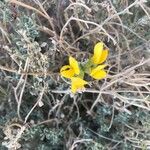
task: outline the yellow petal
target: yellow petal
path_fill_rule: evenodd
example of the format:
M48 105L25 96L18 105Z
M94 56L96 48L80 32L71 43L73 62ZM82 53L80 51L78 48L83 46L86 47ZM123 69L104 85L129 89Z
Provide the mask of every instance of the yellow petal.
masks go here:
M77 93L75 92L79 89L74 85L72 83L71 88L72 93Z
M78 77L72 77L71 80L72 81L71 86L71 90L74 94L77 90L82 89L85 87L83 86L89 83L84 80Z
M104 46L103 42L99 42L95 45L94 50L94 54L92 58L93 63L95 64L99 64L100 59L102 54L103 48L103 44Z
M75 58L74 60L74 58L70 56L69 59L69 63L70 65L73 69L75 73L75 74L79 75L80 71L78 63L76 60Z
M74 85L79 87L84 85L89 83L84 80L78 77L72 77L71 80Z
M68 65L66 65L62 67L60 71L61 76L68 78L69 78L73 77L75 73L74 74L74 70Z
M104 60L105 62L108 56L108 49L104 49L106 50L103 50L100 58L98 64L100 64L104 62Z
M107 66L105 65L99 65L99 66L92 70L90 74L90 76L94 78L95 79L99 80L105 78L107 74L105 70L102 70Z

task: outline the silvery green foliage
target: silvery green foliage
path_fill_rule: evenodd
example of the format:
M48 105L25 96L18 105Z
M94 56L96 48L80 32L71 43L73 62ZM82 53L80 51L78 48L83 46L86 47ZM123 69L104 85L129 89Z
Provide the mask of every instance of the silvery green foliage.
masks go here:
M35 142L37 142L35 146L37 150L38 149L41 148L41 149L45 147L46 148L57 148L62 147L63 149L63 143L64 131L60 129L50 128L47 127L43 125L39 125L39 126L32 127L27 130L26 131L24 135L22 136L22 140L26 142L24 143L28 143L29 144L25 144L24 148L30 146L30 148L32 148L32 144L34 145Z
M19 19L21 20L18 20L16 29L17 27L18 31L21 30L27 31L26 32L26 36L30 38L31 40L31 41L35 39L35 38L39 36L39 31L38 33L36 22L34 21L35 19L35 15L34 14L30 16L26 16L25 14L22 14L21 18Z
M10 9L7 4L2 1L0 1L0 19L1 21L4 20L7 22L8 22L12 20L11 13Z
M26 14L21 14L21 17L20 18L16 20L15 27L12 28L13 31L14 29L14 33L11 33L11 36L13 40L14 45L16 45L16 47L14 47L14 52L17 48L18 54L19 56L19 52L22 56L23 55L27 57L26 55L28 54L29 45L33 44L31 51L34 50L34 51L36 50L37 52L41 50L39 45L40 44L36 43L35 38L37 38L39 36L39 32L37 30L37 26L35 22L32 20L34 20L34 16L33 18L31 17L35 15L29 16L24 15Z

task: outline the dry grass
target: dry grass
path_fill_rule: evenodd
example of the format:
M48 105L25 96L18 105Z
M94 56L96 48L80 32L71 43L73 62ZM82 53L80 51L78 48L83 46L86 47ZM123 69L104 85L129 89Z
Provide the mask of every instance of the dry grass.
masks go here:
M17 115L21 123L19 129L30 123L30 116L35 109L41 109L44 105L48 105L49 109L44 113L48 116L39 122L35 121L34 125L45 124L50 123L58 125L65 122L67 130L70 132L70 125L75 121L80 119L83 113L89 116L94 119L97 113L96 111L100 105L110 106L112 109L111 117L109 121L108 129L112 128L116 113L114 112L124 112L130 115L134 113L134 108L138 111L142 110L148 114L150 110L150 46L149 42L150 36L150 14L149 3L144 0L136 0L130 1L126 0L112 1L111 0L99 2L95 0L87 1L82 0L70 1L68 6L63 6L61 2L49 1L43 1L33 0L32 3L28 1L9 0L8 4L10 8L14 4L14 10L13 15L16 15L17 19L7 23L5 21L0 24L0 29L2 37L0 42L1 44L1 60L0 64L2 85L6 83L6 87L8 88L7 84L13 81L10 90L14 94L8 99L15 99ZM91 81L91 86L86 88L84 92L70 97L70 89L66 83L61 79L59 72L60 67L64 64L67 59L68 55L74 56L81 62L91 55L94 44L99 41L103 41L109 49L110 53L107 62L109 65L109 73L106 79L102 81ZM22 10L30 14L35 13L37 26L37 30L42 34L37 43L50 43L43 54L40 50L35 51L36 41L31 41L24 31L14 30L19 34L26 43L27 55L21 55L14 50L14 42L10 34L13 33L15 23L20 16L16 13ZM138 124L135 128L130 124L125 124L127 130L124 131L124 140L117 140L106 137L97 133L100 138L110 141L105 145L105 149L117 149L121 142L131 143L132 149L143 148L138 135L141 131L145 133L150 131L150 126L142 130ZM72 150L78 149L84 143L90 143L97 144L92 138L81 138L82 128L80 133L76 136L66 138L66 148ZM34 89L33 95L36 95L32 104L29 108L27 113L22 115L26 94L32 92L27 90ZM146 138L142 141L147 149L150 148L150 138ZM56 5L55 13L47 10ZM72 99L72 104L66 104L67 100ZM81 110L81 104L84 109L84 113ZM76 115L71 117L74 111ZM11 24L13 29L8 28ZM53 82L51 86L49 79ZM136 136L131 134L137 132ZM69 112L65 113L65 108ZM3 15L3 20L5 20Z

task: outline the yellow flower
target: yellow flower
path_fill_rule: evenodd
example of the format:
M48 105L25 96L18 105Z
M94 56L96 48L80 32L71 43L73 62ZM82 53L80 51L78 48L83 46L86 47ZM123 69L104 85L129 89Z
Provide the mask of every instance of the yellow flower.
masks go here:
M62 76L67 78L71 78L75 75L79 75L80 71L80 69L78 63L74 58L70 56L69 59L69 65L66 65L61 68L60 72Z
M103 42L99 42L95 45L94 50L94 54L92 58L92 62L97 65L103 63L107 58L108 54L108 50L106 49L104 49L104 43Z
M105 78L107 74L105 70L103 69L107 66L105 65L100 65L95 68L91 70L90 76L94 78L95 79L99 80Z
M76 93L77 90L81 90L84 89L84 85L88 84L89 83L84 80L78 77L72 77L71 80L71 89L72 93Z

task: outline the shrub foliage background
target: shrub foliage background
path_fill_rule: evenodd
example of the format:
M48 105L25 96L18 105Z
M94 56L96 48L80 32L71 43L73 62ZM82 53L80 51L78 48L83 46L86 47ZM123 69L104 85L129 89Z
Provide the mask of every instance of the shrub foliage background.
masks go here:
M150 82L150 46L149 42L150 36L150 5L149 1L143 0L132 0L128 1L118 0L93 0L89 1L81 0L72 1L66 0L47 1L29 0L20 1L12 0L1 0L0 3L0 98L0 134L1 150L9 149L56 150L92 150L119 149L128 150L141 149L143 150L150 149ZM68 84L60 76L59 69L68 61L68 55L74 56L77 60L81 62L91 56L94 45L99 41L103 41L109 49L109 58L107 62L109 65L109 75L105 80L99 81L92 81L90 87L87 87L83 93L79 93L73 96L68 92L70 88Z

